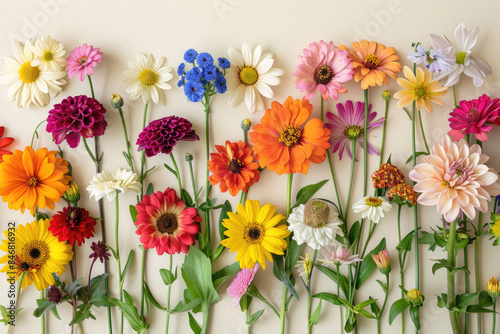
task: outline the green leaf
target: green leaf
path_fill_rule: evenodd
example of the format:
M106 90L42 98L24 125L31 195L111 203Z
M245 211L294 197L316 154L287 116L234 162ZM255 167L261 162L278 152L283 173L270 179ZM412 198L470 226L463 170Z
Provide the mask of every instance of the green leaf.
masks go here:
M51 310L54 316L55 317L59 320L61 320L60 316L59 315L56 307L53 307Z
M355 312L357 310L363 309L363 308L376 302L377 300L378 299L369 298L369 299L357 304L354 308Z
M479 294L478 292L474 293L465 293L458 296L456 306L460 311L462 313L466 312L467 308L472 302L476 300Z
M388 288L385 283L384 283L377 279L378 280L376 280L378 284L379 284L382 289L384 293L387 293L387 290Z
M298 301L299 297L298 293L293 284L291 279L291 275L287 274L285 270L284 260L284 256L282 255L277 255L273 253L272 255L274 264L273 267L273 272L274 276L284 284Z
M217 290L223 282L227 280L228 278L237 273L240 269L240 267L239 262L236 262L223 268L212 275L212 279L214 287Z
M328 178L315 184L312 184L304 187L299 190L296 196L296 202L293 206L292 209L300 205L300 204L304 204L321 188L324 184L328 182Z
M146 195L150 196L154 191L153 184L151 183L149 183L147 187L146 194Z
M359 237L360 233L360 222L358 221L356 221L352 226L349 231L348 238L351 245L352 245L356 242Z
M194 334L199 334L201 333L201 329L200 327L194 318L194 317L190 312L188 313L189 319L189 323L190 327L192 330Z
M389 323L391 326L393 322L397 316L410 306L410 305L404 298L396 301L392 304L390 309L389 316Z
M426 152L416 152L415 155L417 159L420 155L428 155L428 153ZM405 163L406 164L407 164L413 160L413 154L411 155L410 156Z
M490 309L484 308L477 305L471 305L467 307L466 312L469 313L494 313L494 311Z
M172 314L176 313L180 313L185 312L191 310L197 306L200 305L201 301L200 297L195 299L185 304L181 303L183 302L181 301L177 304L175 308L169 311L168 312Z
M331 303L334 305L340 305L342 304L340 301L338 296L334 294L330 293L319 293L312 296L315 298L319 298L326 301Z
M98 307L104 306L105 307L111 307L115 305L111 302L110 301L108 296L107 296L105 291L101 291L94 293L91 297L90 302L94 305Z
M109 275L108 273L104 274L103 274L93 277L90 282L90 290L91 296L98 291L99 291L101 286Z
M45 299L38 299L37 301L38 307L34 310L33 315L38 318L56 306L57 305Z
M123 283L128 272L133 259L134 253L134 249L131 249L129 253L129 255L126 263L123 270L122 275L122 281Z
M143 321L139 315L137 308L133 305L133 301L131 296L124 289L124 295L126 303L123 302L115 298L111 298L112 302L119 307L122 313L129 324L136 332L142 332L146 329L149 328L149 324Z
M489 307L494 304L493 303L492 298L488 295L486 291L481 291L479 295L478 303L477 306L482 307Z
M320 301L317 307L311 316L309 320L309 321L311 325L315 325L318 323L319 317L321 311L322 305L322 299L320 299Z
M439 247L443 248L447 246L447 242L440 233L435 232L434 234L434 238L435 242Z
M67 326L71 326L78 323L90 318L95 320L95 316L91 313L91 308L84 308L87 306L84 304L82 304L77 307L77 312L75 312L75 316L72 320Z
M149 172L153 170L156 166L154 166L152 167L146 171L143 175L142 180L141 178L140 182L143 182L146 178Z
M422 231L421 234L422 236L418 239L418 243L421 244L427 244L429 245L429 249L430 251L434 251L437 245L434 238L434 234L424 231Z
M127 152L123 151L122 152L122 153L129 167L130 165L131 169L133 166L132 161L130 157Z
M260 310L254 313L246 320L246 323L249 327L251 325L257 320L261 317L265 310L263 309Z
M349 285L347 280L345 276L341 274L339 276L338 274L340 282L336 282L338 281L337 274L337 272L330 269L326 267L320 266L316 266L317 269L328 277L336 284L340 284L340 288L342 292L346 295L348 294Z
M246 312L248 309L253 298L247 294L244 294L240 300L239 304L242 312Z
M447 294L442 294L441 296L437 296L437 306L441 308L447 308Z
M458 272L459 271L463 271L468 275L470 275L470 272L467 267L463 266L462 267L458 267L453 269L452 272L454 274Z
M166 286L173 284L177 278L177 268L176 268L175 272L175 276L170 270L166 269L160 269L159 271L162 279L165 285L168 285Z
M137 218L136 218L138 213L134 205L130 205L129 208L130 214L133 221L134 222L138 221L137 220Z
M219 246L214 250L210 256L210 260L213 262L216 259L221 255L225 248L223 245L219 244Z
M304 245L304 243L300 245L298 245L296 241L290 236L289 243L286 251L285 262L285 272L289 277L292 273L294 268L298 260Z
M377 304L376 303L372 303L371 305L370 303L370 307L373 314L381 316L380 315L380 310ZM375 300L370 296L369 299L371 300Z
M172 168L165 163L164 162L164 167L168 170L176 177L177 177L177 172Z
M354 312L366 318L371 319L376 319L376 317L369 312L363 309L359 309Z
M360 272L358 280L356 284L356 289L359 289L365 281L371 274L376 267L376 265L372 257L372 254L378 254L382 250L386 248L386 241L384 237L377 246L363 258L363 260L360 266L359 272Z
M450 273L453 269L453 267L449 265L445 259L434 260L438 263L433 264L432 271L433 275L435 275L435 272L440 269L442 268L446 268Z
M219 235L221 239L221 241L227 238L227 236L223 233L227 230L226 229L223 224L223 220L228 218L228 212L232 212L232 208L231 203L227 200L226 200L223 205L220 213L219 220Z
M168 310L167 309L160 305L156 300L152 294L146 281L143 282L144 286L145 297L147 301L151 302L152 305L158 309L164 311Z
M110 245L106 245L109 250L111 250L111 251L113 255L116 260L118 259L118 256L116 252Z
M396 248L400 254L401 253L405 251L407 252L411 250L412 243L414 238L414 230L413 230L407 234L396 247Z
M181 197L184 201L186 205L186 206L190 207L194 207L194 203L189 193L186 189L182 189L181 192Z
M420 322L419 311L419 307L410 306L409 313L410 313L410 317L415 326L416 330L420 330Z

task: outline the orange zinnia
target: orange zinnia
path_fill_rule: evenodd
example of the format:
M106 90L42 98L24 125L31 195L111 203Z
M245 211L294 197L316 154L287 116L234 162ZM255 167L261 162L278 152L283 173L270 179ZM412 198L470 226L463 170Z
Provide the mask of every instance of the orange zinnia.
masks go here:
M222 193L228 191L232 196L236 196L240 190L247 192L249 186L259 181L260 175L259 166L254 157L252 148L248 144L241 141L232 143L226 140L225 146L219 145L214 145L219 153L210 153L211 159L208 163L208 170L213 173L209 178L211 185L219 184L219 188Z
M299 100L288 97L283 105L274 101L261 120L261 124L256 125L250 135L251 140L254 144L253 150L259 155L259 162L261 167L267 167L279 175L283 173L288 174L300 172L306 175L311 162L320 163L326 158L326 150L331 146L328 142L330 135L330 130L324 128L323 122L316 118L309 120L303 128L299 127L311 116L312 106L307 99Z
M4 162L0 164L0 195L3 201L8 203L9 209L19 210L23 213L28 208L33 216L36 208L43 209L47 207L52 210L56 207L54 203L60 201L61 197L68 188L68 183L71 178L67 173L69 172L68 163L61 158L56 157L57 151L48 151L47 147L36 151L28 145L24 151L15 150L13 154L3 156Z
M357 82L361 81L361 89L367 89L369 85L373 87L376 85L382 86L383 83L388 84L387 75L396 80L396 74L400 72L402 67L397 61L400 59L396 54L396 50L392 47L387 48L383 45L373 41L369 42L365 40L358 42L353 42L352 45L353 50L349 50L349 57L352 61L355 73L354 74L354 80ZM347 47L341 44L340 49L347 49Z

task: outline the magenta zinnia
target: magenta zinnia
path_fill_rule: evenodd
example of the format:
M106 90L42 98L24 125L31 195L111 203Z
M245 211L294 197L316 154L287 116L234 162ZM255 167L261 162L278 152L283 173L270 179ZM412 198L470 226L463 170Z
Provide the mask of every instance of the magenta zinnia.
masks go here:
M365 120L364 113L364 102L356 102L355 107L351 100L345 101L345 107L340 103L336 104L339 116L327 111L326 116L330 122L326 122L325 125L331 132L330 144L333 148L332 153L339 151L340 160L346 148L348 156L352 159L351 145L351 141L355 140L360 147L364 147L364 124ZM377 115L377 112L370 112L371 106L369 104L368 109L369 113L367 122L368 124L367 131L381 126L385 120L381 118L375 121L374 120ZM368 153L379 155L378 151L374 146L367 142Z
M295 77L294 81L296 88L305 93L305 98L309 100L313 98L318 90L325 101L329 98L338 99L338 94L347 92L346 88L340 85L352 79L354 73L353 66L346 50L341 50L335 46L333 42L325 43L323 40L318 43L314 42L309 44L309 49L303 49L304 55L299 55L299 62L293 75Z
M93 67L97 66L97 64L101 62L103 53L101 52L99 48L95 48L92 46L87 46L87 44L83 44L82 46L77 47L71 51L70 55L67 59L68 66L67 66L66 70L70 79L77 75L81 81L84 81L85 75L92 76L93 74Z
M137 142L138 148L139 151L144 150L147 157L151 157L156 155L159 153L170 154L179 140L192 141L196 141L200 139L192 128L191 122L184 118L176 116L168 116L151 122L139 135Z
M97 137L103 135L108 124L105 119L104 114L106 111L102 104L95 99L83 95L72 97L70 96L54 106L48 113L46 132L52 133L55 143L59 145L65 140L71 148L77 147L80 141L80 137L89 138Z
M157 192L150 195L145 195L142 200L135 207L138 213L134 224L138 227L136 234L140 235L140 241L143 245L145 249L151 248L155 248L159 256L164 253L173 254L182 252L188 254L189 246L195 244L195 237L200 229L198 224L202 219L198 216L196 208L187 208L184 202L177 197L173 189L168 188L163 192Z
M498 120L500 113L500 99L491 100L489 96L483 94L480 98L467 101L464 100L459 103L459 107L454 109L450 114L449 120L451 129L448 133L451 136L456 140L460 140L466 135L473 133L479 141L486 142L488 139L488 132L493 129L493 124Z
M419 164L410 172L409 178L418 183L413 187L415 191L421 193L417 203L428 206L437 206L437 211L449 222L455 220L462 211L469 219L474 219L476 214L475 208L484 213L488 211L488 206L491 196L496 196L500 194L500 185L498 181L498 173L484 164L490 158L483 153L480 146L476 144L469 147L464 139L454 143L449 136L444 135L442 145L436 144L430 149L430 154L424 157L424 163Z

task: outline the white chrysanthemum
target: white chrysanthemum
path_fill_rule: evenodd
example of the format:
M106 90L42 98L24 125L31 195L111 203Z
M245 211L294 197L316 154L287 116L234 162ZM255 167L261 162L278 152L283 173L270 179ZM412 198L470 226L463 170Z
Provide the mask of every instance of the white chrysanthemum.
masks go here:
M306 203L306 205L301 204L292 211L288 218L288 229L294 233L293 238L299 245L305 242L310 247L317 250L324 246L333 244L337 234L343 235L340 225L343 223L338 217L338 211L334 206L324 201L313 199Z
M10 85L8 92L8 97L10 101L15 101L17 107L28 107L33 103L38 106L43 107L49 103L51 98L56 96L67 82L64 78L66 75L66 71L59 71L53 72L42 69L41 66L33 66L32 62L35 56L32 50L33 46L31 39L24 45L19 42L14 42L13 47L15 58L5 57L0 58L0 62L6 66L7 70L0 74L0 84Z
M95 197L95 200L99 200L105 196L110 201L114 200L117 192L118 191L125 193L131 190L139 193L141 185L138 181L138 175L134 172L118 168L115 172L110 172L104 171L94 176L90 184L86 189L90 193L90 197Z
M157 61L152 54L148 55L141 53L137 56L137 62L129 62L130 71L125 71L124 74L126 83L130 84L126 91L130 95L130 99L134 100L142 96L142 100L146 104L152 101L157 104L159 102L165 105L166 103L166 99L163 90L169 90L173 87L167 83L174 76L170 73L173 67L165 66L166 57L160 57Z
M31 64L33 66L39 66L43 70L54 72L60 71L64 71L67 65L66 59L63 56L67 53L64 49L64 45L58 41L51 38L51 36L47 36L39 38L35 41L35 45L31 48L35 57Z
M362 198L357 202L353 206L353 212L357 213L361 213L363 219L367 218L375 223L379 222L380 218L383 218L385 213L391 213L392 207L385 199L378 197L371 197L367 196Z
M269 53L262 54L262 48L260 45L255 48L253 55L247 43L245 41L241 52L232 48L228 48L229 58L231 66L226 75L228 91L230 93L229 104L232 107L239 105L244 98L247 106L250 112L265 110L261 95L268 98L274 98L274 93L269 86L276 86L281 82L278 77L284 74L283 70L276 68L272 68L274 61L273 54Z

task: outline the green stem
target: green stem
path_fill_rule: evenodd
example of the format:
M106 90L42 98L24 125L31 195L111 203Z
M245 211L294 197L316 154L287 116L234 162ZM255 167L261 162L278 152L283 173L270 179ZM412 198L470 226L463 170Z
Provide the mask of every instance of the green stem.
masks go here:
M208 333L209 319L209 308L210 306L204 304L202 308L203 314L203 322L201 332L201 334L206 334Z
M124 131L125 141L127 149L128 156L130 160L130 165L132 172L135 172L134 165L132 158L131 151L131 146L130 142L128 138L128 133L126 124L123 113L122 108L118 108L118 111L121 119L123 131Z
M350 174L348 192L346 205L345 220L344 224L346 227L348 223L348 215L350 211L351 192L352 190L353 180L354 170L356 158L356 140L352 139L351 141L352 149L352 158L351 163Z
M481 291L480 288L481 276L480 278L479 261L480 239L483 233L483 213L479 210L478 216L478 220L476 233L475 248L474 258L475 264L475 286L477 292ZM481 313L477 313L477 331L479 334L482 333L482 317ZM482 148L482 142L476 139L476 143ZM492 210L496 210L495 206ZM480 299L478 295L477 301Z
M173 153L170 153L170 157L174 166L174 168L176 172L176 176L178 184L179 189L179 193L182 200L184 200L183 196L182 195L182 185L180 176L180 172L174 156Z
M380 154L379 165L380 167L383 163L384 159L383 160L385 143L386 130L388 113L389 105L389 99L388 99L386 100L385 101L385 108L384 121L382 133L382 140Z
M404 286L404 260L402 257L402 253L398 253L398 258L400 270L400 284L403 288ZM402 240L401 229L401 214L402 206L398 204L398 216L397 214L398 232L399 242L400 244ZM402 334L404 334L404 311L403 313L402 311L401 316L402 322L401 320L402 328ZM402 290L401 293L401 298L405 298L405 294Z
M89 82L91 93L91 97L95 99L95 96L93 86L92 80L90 75L87 74L87 77Z
M38 131L37 133L38 128L47 120L44 120L40 122L35 129L33 133L30 146L33 147L35 136L38 138Z
M170 304L171 288L171 284L170 284L167 289L167 306L166 319L166 323L165 334L168 334L169 327L170 309ZM169 271L172 272L172 267L173 257L170 253L169 258L169 262L170 260L169 267Z
M188 161L189 168L190 172L191 181L193 190L193 199L195 206L196 208L197 206L197 196L196 183L195 181L193 168L192 161Z
M205 110L205 134L206 154L206 158L207 166L210 159L210 120L209 116L210 112L210 97L207 92L205 95L205 100L204 104ZM210 222L210 215L207 211L205 215L205 220L207 239L209 243L211 239ZM205 189L206 197L206 201L209 201L210 196L210 192L209 171L207 167L206 172L206 184Z
M21 274L19 279L18 280L17 289L16 293L17 292L16 298L15 300L14 311L15 313L18 307L18 303L21 292L22 284L26 271L23 271ZM7 333L8 334L10 334L13 326L10 323L9 325Z
M248 307L245 311L245 313L247 324L249 319L249 314ZM251 325L247 325L247 334L250 334L251 332Z
M313 255L311 270L307 278L307 284L308 304L307 312L308 320L308 334L312 334L312 328L313 324L310 322L311 316L311 311L312 301L311 292L312 274L315 266L313 265L315 264L318 250L316 249L315 248Z
M285 333L285 329L286 307L286 303L287 293L288 289L287 289L286 285L283 284L282 294L281 311L280 317L281 321L281 329L280 333L283 334ZM286 216L288 217L291 211L291 193L293 177L293 174L288 174L287 177L287 186L286 209Z
M45 313L41 315L41 334L45 334L46 321L45 320ZM40 291L40 298L43 299L45 298L45 290L41 290L43 291Z
M456 93L456 91L455 84L452 88L453 92L454 104L455 108L458 108Z
M419 225L418 218L418 205L414 205L414 237L415 259L415 286L417 290L420 287L419 282L420 273L418 240L418 229ZM416 131L416 104L413 100L412 106L412 139L413 167L417 166L416 165L416 137L415 139Z
M142 199L144 192L144 174L146 159L145 150L142 150L141 155L141 160L140 179L141 186L140 193L140 199ZM147 115L148 105L146 102L143 114L142 130L146 127Z
M458 312L452 310L456 305L455 299L456 295L455 288L455 273L448 271L447 273L448 289L447 308L448 306L450 320L454 334L460 334L462 333L458 316ZM456 255L455 251L456 233L456 219L450 223L448 240L447 247L447 263L450 268L456 268Z
M492 334L495 334L496 320L496 298L493 298L493 303L492 324Z
M288 174L287 177L287 189L286 208L286 213L287 217L290 215L291 211L291 193L293 177L293 174Z
M386 274L386 281L387 291L385 292L385 296L384 301L377 318L377 330L379 334L381 333L380 326L380 321L381 319L387 303L388 296L389 282L390 282L389 278L389 274Z
M99 163L98 162L96 159L96 158L90 149L86 140L86 138L82 137L82 139L84 146L90 157L95 164ZM97 139L96 137L95 140Z
M285 333L285 323L286 305L287 289L286 285L283 284L282 294L281 309L280 319L281 323L281 329L280 333L283 334Z
M426 147L427 154L431 154L430 153L429 147L427 142L426 137L422 120L421 116L421 112L419 109L418 113L419 123L421 132L425 147Z
M141 314L141 318L144 318L144 311L145 297L144 280L145 274L146 254L146 248L145 250L142 246L141 255L141 276L142 280L141 289L141 306L140 310Z
M115 199L115 250L117 258L118 273L119 287L119 297L120 301L123 301L123 287L122 272L120 255L119 244L119 195L117 192ZM124 317L123 312L120 312L121 316L121 320L120 333L123 334Z
M336 264L337 286L337 295L340 299L340 286L339 281L340 283L340 264L338 261ZM341 322L340 320L340 334L343 334L343 318L342 307L343 306L339 305L339 310Z
M464 247L463 252L463 257L464 267L468 270L469 270L468 257L468 244ZM469 274L466 272L464 272L465 293L467 294L470 293L470 289ZM469 334L469 314L465 312L465 334Z
M367 167L368 161L367 139L368 117L368 89L364 89L364 130L363 135L364 153L363 151L364 157L364 173L363 178L364 176L363 187L363 196L366 196L367 192L367 188L368 166ZM349 209L350 208L345 209L348 211Z

